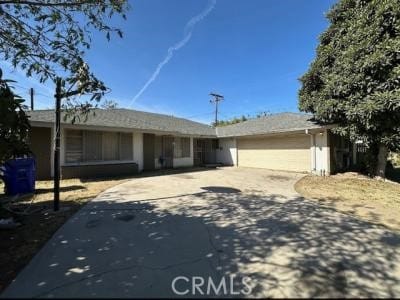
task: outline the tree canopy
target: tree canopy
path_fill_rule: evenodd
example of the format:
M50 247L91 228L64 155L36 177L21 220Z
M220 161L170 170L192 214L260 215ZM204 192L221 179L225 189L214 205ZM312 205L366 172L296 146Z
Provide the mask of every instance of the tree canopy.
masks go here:
M102 103L101 108L106 109L114 109L118 108L118 103L116 101L109 99L107 100L106 100Z
M57 76L63 77L63 85L66 90L74 88L79 90L83 94L92 94L91 100L99 100L103 96L107 89L104 83L95 76L84 59L85 51L90 48L92 31L103 32L109 41L113 33L122 38L122 31L107 24L116 13L124 18L128 7L127 0L48 0L44 1L34 0L0 0L0 57L12 63L13 67L18 67L25 71L28 77L34 74L39 78L40 82L44 82L49 79L55 81Z
M246 116L242 115L241 117L234 117L230 119L223 120L219 120L217 124L216 125L214 121L212 124L212 126L225 126L234 124L242 122L247 121L248 118Z
M13 92L9 84L12 84L12 81L3 79L1 69L0 72L0 166L8 159L22 155L29 154L30 152L28 145L28 141L30 125L24 110L26 108L23 104L24 100Z
M373 149L382 146L391 150L400 150L400 0L341 0L328 12L327 17L330 22L329 28L321 35L316 57L309 69L300 79L302 84L299 94L299 107L302 111L314 113L316 120L325 123L334 123L339 126L333 131L354 140L362 140Z
M41 83L51 80L55 82L57 77L62 77L62 90L66 94L72 90L79 95L91 95L90 100L99 101L107 90L105 85L90 69L84 59L85 53L91 46L92 33L96 31L104 33L106 39L110 40L113 34L122 37L122 31L118 28L108 25L112 17L117 14L125 19L125 13L128 8L128 0L48 0L44 1L34 0L0 0L0 58L10 62L13 67L17 67L25 71L28 77L35 75ZM23 99L14 94L9 84L10 80L0 80L0 164L10 158L29 153L28 143L29 125L28 119L24 111ZM68 108L66 116L72 116L72 122L82 114L87 118L87 113L92 105L91 101L76 101L72 98L67 98L63 106Z
M217 126L225 126L239 123L244 122L250 119L255 118L260 118L268 116L270 113L266 111L262 111L264 112L260 112L252 116L253 115L248 114L247 116L243 115L240 117L234 117L229 119L223 120L219 120ZM210 125L215 126L215 122L214 122Z

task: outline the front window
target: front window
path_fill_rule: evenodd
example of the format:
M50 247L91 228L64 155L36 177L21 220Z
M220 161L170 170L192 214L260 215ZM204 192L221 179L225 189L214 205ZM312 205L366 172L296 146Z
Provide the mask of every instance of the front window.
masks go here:
M184 137L175 137L174 142L174 158L185 158L190 157L190 138Z
M79 130L74 130L68 129L66 132L65 163L97 162L106 161L129 161L133 159L132 133L110 132Z

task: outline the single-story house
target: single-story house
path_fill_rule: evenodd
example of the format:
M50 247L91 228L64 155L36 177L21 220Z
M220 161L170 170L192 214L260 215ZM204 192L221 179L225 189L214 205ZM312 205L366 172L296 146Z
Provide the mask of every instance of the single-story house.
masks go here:
M326 176L339 168L352 156L353 147L344 143L342 139L332 134L329 126L321 126L310 120L311 115L296 113L282 113L249 120L241 123L216 128L186 119L160 114L124 109L95 109L86 122L80 121L73 124L61 118L61 173L63 178L101 176L126 175L148 170L216 164L313 173ZM37 110L29 112L31 126L30 145L37 161L37 179L50 178L53 174L54 123L55 115L54 110Z

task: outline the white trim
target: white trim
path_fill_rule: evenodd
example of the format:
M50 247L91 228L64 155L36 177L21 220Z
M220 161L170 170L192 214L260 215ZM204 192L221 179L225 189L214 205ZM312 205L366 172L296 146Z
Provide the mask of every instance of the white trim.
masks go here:
M133 159L136 164L137 162L139 172L143 170L143 133L139 132L133 132L133 140L132 138L133 146Z
M236 139L234 138L220 138L219 141L219 148L216 149L216 162L218 163L222 163L223 165L232 166L237 166L237 148Z
M324 142L324 148L323 146L324 156L325 174L326 175L330 175L331 171L330 164L330 152L329 137L329 133L327 129L324 132L324 138L323 136Z
M316 172L316 147L315 138L315 134L310 134L311 144L310 150L311 154L311 171L312 173Z
M311 143L312 173L323 176L330 175L331 168L330 163L330 148L328 134L329 136L329 132L326 128L325 130L317 132L313 134L310 134L311 138Z

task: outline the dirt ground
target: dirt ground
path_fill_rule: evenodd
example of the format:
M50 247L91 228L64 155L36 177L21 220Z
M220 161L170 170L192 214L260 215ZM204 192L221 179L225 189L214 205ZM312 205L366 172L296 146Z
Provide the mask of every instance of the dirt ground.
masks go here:
M353 173L346 173L327 177L311 176L307 176L298 181L295 186L296 191L306 198L317 200L320 204L330 206L342 212L348 213L371 222L384 225L394 229L400 230L400 184L395 182L385 182L372 179Z
M124 181L125 180L108 180L83 182L77 179L61 180L61 196L60 212L55 213L51 210L53 206L52 181L38 181L36 184L37 189L35 195L26 197L15 203L9 206L10 210L20 212L14 213L7 210L2 207L0 210L0 218L5 218L12 217L22 225L14 229L4 230L0 230L0 291L2 291L25 265L30 261L33 256L63 223L83 205L98 194L108 188ZM0 201L5 202L4 195ZM25 210L27 214L21 215ZM4 189L0 185L0 190Z
M157 174L181 172L185 170L167 170L158 172L147 172L137 176L131 177L92 179L66 179L61 181L60 188L60 211L56 213L53 212L53 181L37 181L35 194L26 196L16 201L9 205L6 202L10 199L3 194L4 186L0 180L0 219L12 217L21 225L14 229L0 230L0 293L14 279L17 274L32 258L43 245L48 241L58 228L86 203L100 193L109 188L124 182L132 178L151 176Z

